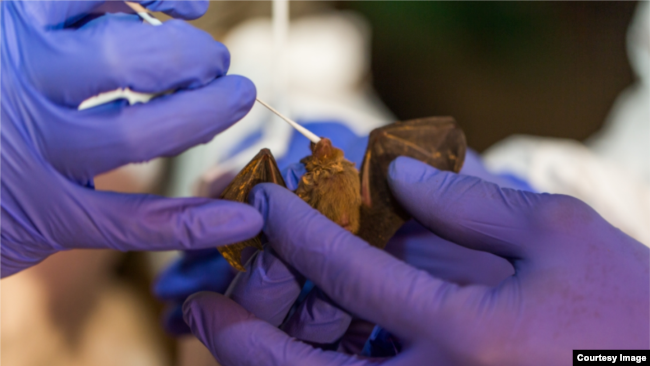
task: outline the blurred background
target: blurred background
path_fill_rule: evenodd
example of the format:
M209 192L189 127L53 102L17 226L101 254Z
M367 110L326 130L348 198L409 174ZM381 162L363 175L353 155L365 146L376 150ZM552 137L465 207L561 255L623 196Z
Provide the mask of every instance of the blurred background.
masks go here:
M480 152L507 136L518 133L570 138L581 140L586 139L601 127L617 95L635 80L626 53L626 33L637 2L409 2L389 1L295 2L291 1L291 19L333 10L353 11L364 19L370 28L370 71L367 76L381 100L399 120L435 115L452 115L462 124L470 146ZM195 21L197 26L210 30L218 38L247 17L271 15L271 3L250 1L229 5L220 2L213 4L207 17Z
M589 203L632 236L645 239L649 205L650 155L620 149L624 136L632 136L633 146L650 145L650 134L643 129L621 134L615 148L601 131L609 131L619 118L620 96L645 90L638 62L629 59L630 29L637 2L453 2L291 1L290 10L291 24L282 56L274 55L270 1L220 2L211 2L207 15L191 23L228 45L232 55L231 72L248 76L256 83L259 95L302 123L338 122L352 135L363 136L374 128L393 121L437 115L453 115L465 132L470 147L484 153L489 167L515 174L538 190L573 194ZM205 348L190 336L179 340L167 336L158 322L164 306L153 298L149 289L156 275L177 253L121 253L106 251L73 251L58 253L33 268L2 280L1 361L6 366L67 365L215 365ZM97 189L127 192L147 192L171 196L212 195L262 147L270 147L280 161L286 155L293 138L292 132L257 106L243 121L209 144L192 149L176 158L125 167L96 178ZM585 177L611 176L616 169L624 187L635 193L626 200L599 186L571 180L575 174ZM642 15L640 39L650 49L647 15ZM526 164L510 159L512 155L528 157ZM645 121L645 108L631 119ZM540 154L545 158L558 156L552 163L535 158ZM513 134L538 136L508 140ZM635 213L635 219L627 221L625 212Z
M470 146L480 152L509 135L521 133L584 140L601 127L617 95L634 81L626 54L625 35L636 4L632 2L564 2L382 2L346 2L340 6L362 13L372 26L372 75L374 88L388 108L401 120L431 115L452 115L462 125Z

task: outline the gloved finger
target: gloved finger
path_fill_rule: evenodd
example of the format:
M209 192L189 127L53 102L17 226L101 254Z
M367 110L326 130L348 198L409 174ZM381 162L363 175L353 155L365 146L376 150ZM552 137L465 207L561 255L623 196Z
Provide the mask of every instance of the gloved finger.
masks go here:
M273 250L268 245L265 250L256 253L254 257L247 265L246 272L239 273L227 291L228 296L257 317L275 326L281 325L301 293L305 281L304 277L289 267L274 254ZM335 305L318 289L313 289L282 327L287 334L305 341L324 344L334 342L343 335L350 323L351 316Z
M272 248L268 248L255 254L254 258L247 264L246 272L239 273L227 291L228 296L257 317L275 326L280 326L300 294L305 281L303 277L290 268L274 254Z
M424 320L439 300L430 296L443 287L453 289L453 286L431 277L425 271L419 271L379 249L372 247L359 238L329 220L291 192L274 184L258 184L252 191L249 199L265 218L264 231L271 245L277 253L289 265L311 280L338 304L355 315L372 322L382 325L403 339L414 339L426 332L429 327ZM399 304L415 304L413 311L405 312Z
M183 307L185 318L193 333L212 353L219 363L224 366L269 365L377 365L382 362L367 360L334 352L315 349L290 337L272 325L256 317L233 301L222 295L211 293L203 292L192 295L185 303Z
M299 339L303 341L320 344L330 344L335 342L343 336L349 327L353 317L348 313L333 303L329 297L318 288L314 288L307 296L303 302L299 304L296 310L282 326L282 328L288 335Z
M390 240L384 250L403 261L416 268L424 270L434 277L460 285L480 284L488 286L495 286L514 274L514 269L511 263L505 259L491 253L471 249L441 238L413 219L404 224Z
M158 0L154 1L137 1L151 11L158 11L163 12L175 18L190 20L196 19L204 15L207 10L209 5L209 1L199 1L195 0L191 1L165 1Z
M183 317L182 305L184 301L176 303L175 301L173 304L167 306L164 311L162 317L162 322L164 330L169 334L173 336L179 336L187 334L191 334L191 330L185 321Z
M256 94L254 85L248 79L238 76L226 76L217 79L203 88L183 91L153 100L146 104L135 105L128 108L115 108L109 111L104 110L98 111L89 110L80 112L66 110L61 108L50 109L50 113L60 113L59 119L65 123L43 125L44 150L47 160L63 174L76 180L91 178L99 174L129 163L147 161L159 156L174 156L195 145L208 142L216 135L240 119L251 109ZM87 123L90 114L100 120L92 124Z
M3 3L3 11L7 11L15 16L11 17L14 19L22 18L27 20L37 27L51 29L60 29L64 27L68 24L71 24L82 18L105 3L105 1L12 1Z
M159 299L165 301L184 301L190 294L201 291L208 291L220 293L224 293L234 278L237 272L228 263L215 247L201 250L183 252L182 257L173 262L170 266L164 269L157 277L153 287L153 293Z
M29 24L23 24L24 31L17 34L26 42L29 37L30 46L21 51L26 55L23 59L32 85L55 103L76 109L84 100L101 93L127 87L136 92L149 93L161 93L171 90L201 87L215 78L226 74L230 61L230 54L224 45L216 41L207 33L179 20L170 20L159 26L144 25L136 15L111 14L96 19L74 31L67 30L44 32L32 29Z
M21 12L22 17L30 19L35 25L49 29L59 29L63 28L67 25L72 24L87 15L108 7L112 10L127 12L132 11L129 7L119 2L107 1L24 1L26 2L12 2L11 7ZM190 20L201 17L207 11L208 5L208 1L142 1L134 0L152 11L161 11L175 18Z
M66 220L66 215L59 213L57 207L50 207L53 212L49 213L53 223L49 228L49 234L53 236L56 243L64 243L71 248L105 248L123 251L136 250L178 250L199 249L230 244L251 238L258 234L262 226L261 216L254 209L247 205L235 202L202 198L165 198L151 195L129 194L101 191L95 191L75 186L71 190L76 194L70 198L72 202L80 202L78 206L65 209L83 211L76 216L81 220Z
M536 211L540 209L544 196L527 192L501 188L497 185L477 178L441 171L414 159L403 157L399 157L390 164L388 181L393 193L406 210L425 226L441 237L445 239L472 249L486 251L510 259L523 259L534 246L529 245L521 238L530 238L543 233L535 223Z

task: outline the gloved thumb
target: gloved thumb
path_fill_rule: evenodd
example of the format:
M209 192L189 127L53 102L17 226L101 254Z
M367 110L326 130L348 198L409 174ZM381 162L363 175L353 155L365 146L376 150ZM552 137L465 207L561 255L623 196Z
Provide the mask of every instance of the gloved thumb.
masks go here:
M415 219L440 237L472 249L487 251L509 259L525 258L534 246L526 244L539 228L536 223L538 209L551 195L542 195L500 187L495 184L477 178L439 170L411 158L399 157L390 164L388 182L394 195L406 210L413 215Z

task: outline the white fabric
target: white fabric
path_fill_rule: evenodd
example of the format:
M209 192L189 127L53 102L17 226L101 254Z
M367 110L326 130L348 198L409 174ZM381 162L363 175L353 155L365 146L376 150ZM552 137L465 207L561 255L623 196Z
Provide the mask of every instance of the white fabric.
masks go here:
M582 200L591 206L612 224L646 245L650 242L650 185L628 171L600 157L577 141L526 136L513 136L492 147L484 156L488 169L494 172L513 174L527 180L532 187L538 191L571 195Z

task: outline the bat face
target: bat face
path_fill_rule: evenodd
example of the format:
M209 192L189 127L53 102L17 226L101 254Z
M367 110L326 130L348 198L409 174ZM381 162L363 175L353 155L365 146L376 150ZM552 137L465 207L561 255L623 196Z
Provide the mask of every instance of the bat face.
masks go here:
M320 142L311 146L312 154L301 160L307 172L302 178L295 193L304 200L331 220L360 237L373 246L383 248L404 222L411 217L403 210L393 196L386 180L389 164L399 156L407 156L421 161L441 170L460 171L465 157L466 145L464 134L451 117L433 117L396 123L371 131L360 174L351 162L345 160L343 151L332 146L330 139L322 138ZM263 149L235 178L220 197L245 203L251 188L260 182L272 182L286 186L273 157L267 149ZM244 242L218 248L231 265L240 271L244 270L240 254L245 247L262 248L259 236Z

